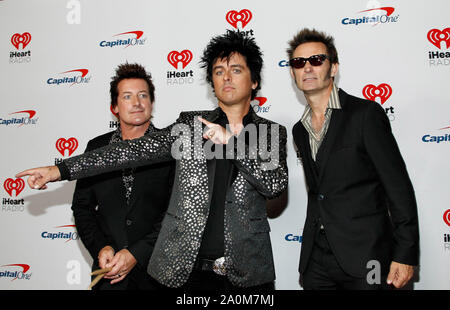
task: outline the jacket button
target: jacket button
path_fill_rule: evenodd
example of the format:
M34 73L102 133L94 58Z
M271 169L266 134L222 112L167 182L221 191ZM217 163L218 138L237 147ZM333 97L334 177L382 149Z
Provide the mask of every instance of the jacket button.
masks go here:
M323 194L319 194L318 196L318 200L320 201L325 199L325 196Z
M132 220L128 220L130 219L126 220L126 224L127 226L131 226L132 222Z

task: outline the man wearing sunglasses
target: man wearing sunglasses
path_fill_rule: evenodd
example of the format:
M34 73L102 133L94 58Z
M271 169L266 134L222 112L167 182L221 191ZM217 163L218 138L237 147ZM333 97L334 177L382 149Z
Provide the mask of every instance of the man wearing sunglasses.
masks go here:
M337 51L332 37L316 30L302 29L289 43L288 53L292 76L297 86L304 94L308 104L300 120L293 126L293 135L298 154L302 161L308 192L307 218L304 226L302 247L299 268L304 289L379 289L404 286L413 276L413 266L418 265L419 243L417 209L414 191L403 160L392 132L389 121L383 109L375 102L361 99L348 94L333 83L339 67Z

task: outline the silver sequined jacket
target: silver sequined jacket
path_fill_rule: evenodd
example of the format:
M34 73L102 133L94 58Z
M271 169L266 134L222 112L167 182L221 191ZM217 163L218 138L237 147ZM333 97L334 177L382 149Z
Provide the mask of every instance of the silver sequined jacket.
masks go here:
M71 180L119 169L164 161L173 157L177 158L174 185L168 209L148 267L148 272L161 283L170 287L180 287L186 282L193 268L199 249L208 216L214 173L210 163L215 161L208 161L204 151L207 144L202 138L202 125L197 119L198 115L212 122L219 117L219 108L211 111L202 111L182 112L175 123L166 128L134 140L129 140L107 146L89 153L67 159L63 163L71 176L66 177ZM286 130L283 126L258 116L251 110L253 123L258 129L258 144L244 144L245 156L239 156L238 139L234 140L233 168L238 170L236 177L226 192L224 223L225 240L224 251L228 279L236 286L247 287L266 283L274 280L275 276L272 251L269 233L270 229L266 212L266 199L278 196L288 187L288 171L286 161Z

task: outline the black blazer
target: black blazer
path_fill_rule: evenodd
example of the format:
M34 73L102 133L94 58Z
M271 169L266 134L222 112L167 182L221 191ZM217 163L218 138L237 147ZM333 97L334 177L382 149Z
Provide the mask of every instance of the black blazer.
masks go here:
M130 200L130 207L126 205L125 190L122 178L122 171L116 171L78 180L74 194L72 208L78 233L83 243L94 260L92 269L98 269L98 253L104 246L111 245L116 252L126 247L136 259L140 268L145 272L149 260L160 229L162 219L167 208L173 183L175 163L171 161L153 165L138 167L134 173L133 191ZM108 145L113 131L90 140L86 148L86 152ZM128 276L122 281L118 283L114 287L121 285L126 286Z
M314 162L311 155L308 133L300 121L293 126L293 137L303 164L308 193L307 215L303 233L303 238L299 269L300 273L304 272L310 256L319 219L323 222L330 246L343 270L354 277L365 277L374 266L367 266L368 261L375 260L380 261L382 274L387 274L391 261L417 266L419 258L419 239L417 209L414 191L403 160L391 129L390 123L383 109L378 103L354 97L340 90L339 97L342 109L333 111L329 127L327 133Z

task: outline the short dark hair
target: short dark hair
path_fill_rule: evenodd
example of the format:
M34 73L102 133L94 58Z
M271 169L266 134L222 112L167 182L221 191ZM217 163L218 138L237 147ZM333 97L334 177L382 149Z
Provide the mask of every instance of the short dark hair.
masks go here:
M153 84L151 74L147 72L143 66L136 63L132 64L126 63L125 64L121 64L117 67L115 76L113 76L110 83L111 105L113 107L117 106L118 91L117 87L120 81L127 79L141 79L145 80L148 86L149 94L151 102L153 103L155 98L154 93L155 88Z
M319 42L323 43L326 47L329 58L332 64L339 63L338 58L338 54L335 46L333 37L323 32L312 29L304 28L296 34L293 39L288 42L289 46L287 50L288 55L289 59L292 59L295 49L300 45L304 43L313 42Z
M253 100L256 96L257 92L261 87L261 72L263 64L262 53L255 41L254 38L241 31L228 30L225 34L213 37L205 49L200 63L202 68L206 68L206 81L210 83L212 87L214 87L212 77L212 67L216 60L221 59L229 58L235 53L241 54L245 59L251 74L251 81L257 83L257 87L252 92L251 99Z

